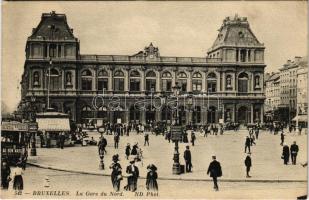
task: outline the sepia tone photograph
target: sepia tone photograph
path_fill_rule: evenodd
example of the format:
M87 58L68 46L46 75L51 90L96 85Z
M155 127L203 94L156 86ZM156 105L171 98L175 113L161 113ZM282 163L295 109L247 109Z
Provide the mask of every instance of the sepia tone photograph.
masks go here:
M307 157L308 95L308 1L81 1L6 1L2 3L1 92L1 199L307 199L308 175Z

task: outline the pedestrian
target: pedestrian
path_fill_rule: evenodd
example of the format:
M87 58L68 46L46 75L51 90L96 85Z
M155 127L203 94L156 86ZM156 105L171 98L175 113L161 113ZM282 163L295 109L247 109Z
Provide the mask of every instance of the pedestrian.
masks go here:
M125 150L126 158L128 160L130 155L131 149L130 144L128 143Z
M283 149L281 158L284 160L284 165L287 165L289 161L290 153L290 151L288 146L289 145L283 144Z
M186 131L187 130L184 130L183 135L183 143L188 143L188 135Z
M7 161L4 160L2 163L1 172L1 183L2 189L7 190L9 186L9 183L11 179L10 177L11 171L9 166L8 165Z
M157 171L157 167L155 165L151 164L152 165L147 166L148 174L147 172L146 183L146 189L149 191L158 191L158 185L157 181L158 175L156 171Z
M145 147L147 143L149 147L149 133L147 132L145 132L144 137L144 145Z
M220 124L220 135L223 135L224 131L224 128L222 124Z
M186 150L184 152L184 156L185 164L186 172L191 172L192 163L191 160L191 153L189 147L190 146L186 146Z
M119 142L120 136L119 132L117 131L115 131L114 138L114 148L117 149L118 149Z
M255 140L255 138L253 134L250 136L250 146L254 145L252 144L256 145Z
M250 153L251 151L250 150L251 142L249 137L247 135L245 143L245 154L247 150L247 147Z
M191 140L192 146L194 146L196 138L194 131L192 131L191 134Z
M136 145L133 145L131 152L131 155L136 156L137 156L138 143L134 144Z
M99 155L104 155L105 152L106 154L106 149L105 149L107 145L107 141L104 137L103 135L102 135L100 140L98 144L98 147Z
M299 149L298 144L297 146L296 141L294 141L290 148L291 156L292 164L295 165L296 165L296 160Z
M282 130L281 135L281 142L280 144L282 147L284 142L285 136Z
M208 131L208 127L209 126L205 125L204 132L204 137L207 137Z
M121 165L117 162L119 162L119 156L117 153L115 156L114 154L112 158L113 162L110 167L111 170L112 168L111 178L112 184L115 191L118 192L120 189L120 184L121 180L123 180L122 174L122 170Z
M169 144L171 140L171 131L167 131L167 137Z
M124 187L125 190L134 192L135 191L137 190L137 183L139 175L139 170L137 166L135 166L135 160L136 159L132 158L130 160L130 165L126 167L126 172L128 176L127 177L127 186Z
M11 178L13 181L13 189L16 190L23 190L23 179L22 177L24 169L23 171L22 167L22 163L20 162L18 162L16 168L13 169L11 173L12 178Z
M60 134L59 141L61 150L62 149L64 148L65 138L65 134L66 133L62 132Z
M257 126L255 130L256 139L258 139L259 133L259 128Z
M216 156L212 156L213 161L210 164L208 168L207 173L208 174L213 178L214 188L217 192L219 190L217 182L217 178L222 176L222 171L221 167L220 162L219 163L216 159Z
M248 153L246 157L244 162L246 167L246 177L249 178L251 177L249 174L251 166L252 166L251 153Z
M289 128L289 133L293 132L292 131L292 125L290 123Z

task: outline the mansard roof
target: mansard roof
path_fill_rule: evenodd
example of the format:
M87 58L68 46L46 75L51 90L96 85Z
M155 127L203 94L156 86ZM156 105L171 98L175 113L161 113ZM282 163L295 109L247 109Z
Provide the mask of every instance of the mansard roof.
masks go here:
M52 13L43 13L41 17L41 21L37 27L33 29L32 34L28 39L33 39L54 40L76 40L78 39L74 37L73 33L73 29L70 28L67 22L66 15L64 14L59 14L55 13L55 11L50 12Z
M218 31L219 31L219 33L214 43L210 49L209 52L214 50L222 46L241 46L260 47L264 47L264 45L258 41L256 37L253 33L250 27L246 17L238 17L236 14L235 16L232 20L230 17L226 17L224 20L222 25Z

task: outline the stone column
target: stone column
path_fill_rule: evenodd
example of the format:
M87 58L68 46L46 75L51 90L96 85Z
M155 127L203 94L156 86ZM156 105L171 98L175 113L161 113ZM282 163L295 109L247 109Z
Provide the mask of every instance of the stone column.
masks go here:
M155 112L156 110L155 118L156 122L162 121L161 120L161 113L160 109L156 109Z
M241 49L238 49L238 62L241 62Z
M61 76L61 82L62 80L61 86L62 90L64 90L65 80L65 72L62 68L61 74L62 78Z
M225 92L226 90L226 74L223 70L222 75L222 92Z
M125 93L128 93L129 89L129 84L130 80L129 75L129 69L126 69L124 75L125 75L124 80L124 89Z
M225 106L222 102L222 117L224 123L225 121Z
M142 67L141 74L141 78L140 89L142 94L145 94L146 89L145 86L146 85L145 82L145 68Z
M249 49L246 49L245 61L248 62L249 62L249 55L248 57L249 53Z
M93 70L92 86L93 89L91 90L96 91L97 89L97 85L96 87L97 83L97 71L95 70Z
M156 90L155 90L160 96L161 90L161 72L163 71L159 70L158 71L156 78Z
M188 70L189 74L188 72L189 75L187 81L187 92L191 92L192 90L192 71L194 70L190 69Z
M250 112L251 116L250 122L251 121L250 123L253 123L254 115L254 106L255 105L251 104L251 114Z
M238 113L235 102L234 104L232 117L232 121L236 123L237 121L237 115Z
M141 109L140 114L141 119L140 120L142 124L146 124L146 110L142 110Z
M207 76L206 78L207 70L204 70L202 73L202 92L206 92L206 83L207 85L206 80Z
M263 123L264 123L264 107L262 103L261 107L261 111L260 116L261 114L260 118L260 122Z
M114 73L113 75L113 71L112 68L109 72L110 74L108 80L108 91L109 93L113 91L113 79Z

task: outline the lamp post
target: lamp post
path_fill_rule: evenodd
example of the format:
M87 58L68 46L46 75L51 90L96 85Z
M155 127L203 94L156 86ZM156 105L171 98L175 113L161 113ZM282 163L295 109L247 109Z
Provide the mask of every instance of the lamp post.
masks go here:
M176 82L176 84L173 88L176 98L176 110L175 123L171 128L171 135L172 141L176 142L175 143L175 146L173 159L174 161L172 170L174 175L175 174L177 175L181 174L179 159L179 151L178 143L181 137L182 132L182 128L180 124L179 117L178 109L179 105L178 94L181 88L182 87L178 86L178 82Z
M31 156L35 156L37 155L36 146L36 141L35 136L36 136L35 132L36 134L35 129L32 133L31 149L30 154ZM36 99L35 95L34 97L34 92L32 92L31 101L31 118L32 120L30 121L35 122L35 107L32 105L35 103Z
M193 112L192 113L191 115L191 111L193 111L192 109L193 102L193 98L192 94L189 94L187 97L187 102L189 114L189 120L190 124L193 120L192 121L193 116ZM193 126L190 128L193 128L194 123L194 121L192 125L191 123L190 126Z

